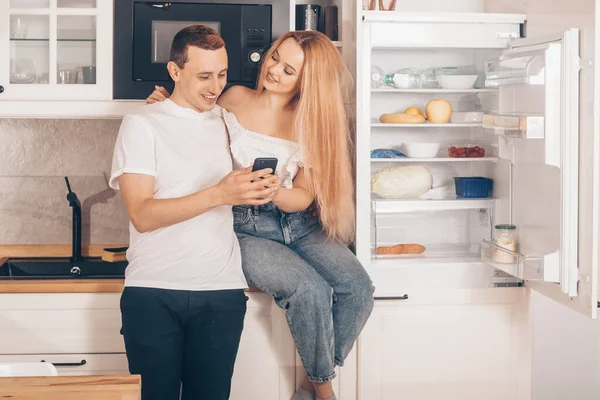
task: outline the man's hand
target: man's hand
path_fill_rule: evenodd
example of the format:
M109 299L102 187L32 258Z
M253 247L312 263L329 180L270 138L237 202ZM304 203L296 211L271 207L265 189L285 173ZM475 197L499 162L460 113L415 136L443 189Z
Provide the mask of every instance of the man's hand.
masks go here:
M269 168L254 172L251 171L253 167L249 167L244 169L233 171L221 180L216 186L221 204L234 205L260 205L265 204L271 201L279 188L279 177L276 175L271 175L273 171Z

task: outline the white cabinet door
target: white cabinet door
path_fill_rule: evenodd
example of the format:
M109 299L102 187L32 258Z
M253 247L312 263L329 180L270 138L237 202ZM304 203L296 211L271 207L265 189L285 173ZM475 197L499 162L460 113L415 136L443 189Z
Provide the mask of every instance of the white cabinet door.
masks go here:
M38 354L121 353L125 352L123 339L120 333L121 323L119 304L120 294L81 294L0 294L0 354Z
M437 304L411 304L410 300L400 301L377 301L374 311L359 339L358 348L358 376L359 400L482 400L528 400L530 391L530 359L527 298L528 291L515 288L492 289L497 297L499 292L505 293L504 299L496 298L475 303L450 301Z
M0 100L112 100L113 0L3 0L0 5Z
M92 375L108 375L129 374L127 358L125 354L32 354L28 355L6 355L0 356L0 363L37 362L48 362L53 364L56 368L59 376Z
M275 305L271 296L260 293L248 293L249 299L240 346L236 362L232 385L231 400L261 399L268 400L290 400L295 390L295 358L296 352L293 340L289 331L284 312Z

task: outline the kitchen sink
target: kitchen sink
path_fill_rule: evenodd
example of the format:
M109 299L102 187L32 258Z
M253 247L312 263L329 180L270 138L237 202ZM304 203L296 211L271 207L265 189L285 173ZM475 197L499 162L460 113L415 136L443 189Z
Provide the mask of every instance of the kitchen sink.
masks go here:
M128 265L127 261L117 262L108 262L104 261L100 258L85 258L81 261L72 261L68 258L9 258L5 263L0 266L0 279L91 279L95 278L110 279L123 279L126 266Z

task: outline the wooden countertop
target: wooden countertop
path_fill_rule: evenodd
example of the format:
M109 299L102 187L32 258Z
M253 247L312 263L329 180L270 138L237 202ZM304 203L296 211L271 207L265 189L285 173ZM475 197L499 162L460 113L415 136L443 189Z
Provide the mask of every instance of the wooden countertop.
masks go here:
M0 244L0 257L55 257L70 257L72 254L72 248L71 244L48 245L5 245ZM111 248L124 247L129 246L126 244L97 244L93 245L82 245L82 255L86 257L101 257L104 248Z
M23 400L33 400L37 399L50 400L141 400L141 379L139 375L114 375L112 376L64 376L42 377L16 377L0 378L0 399Z
M124 279L65 279L63 280L0 280L0 293L121 293L124 286ZM71 254L71 244L64 245L0 245L0 266L7 258L14 257L69 257ZM82 255L88 257L101 257L104 248L113 247L123 247L128 246L125 244L100 244L96 245L82 245Z
M0 280L0 293L122 293L124 284L124 279L66 279L64 280Z
M65 279L63 280L0 280L0 293L122 293L124 286L124 279ZM71 245L0 245L0 266L10 257L69 257L71 254ZM104 248L111 247L123 247L128 246L125 244L112 244L108 245L82 245L82 255L90 257L101 257ZM260 292L258 289L250 288L246 292Z

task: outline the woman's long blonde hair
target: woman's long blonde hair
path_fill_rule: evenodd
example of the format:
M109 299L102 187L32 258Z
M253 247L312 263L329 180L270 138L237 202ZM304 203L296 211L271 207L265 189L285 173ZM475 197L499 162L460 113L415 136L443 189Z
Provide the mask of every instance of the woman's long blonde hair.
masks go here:
M319 208L321 225L329 237L348 243L354 238L355 222L354 188L351 163L352 143L349 131L349 123L345 107L348 102L348 91L352 82L351 74L345 65L343 58L328 37L317 31L292 31L281 36L271 47L264 59L269 60L282 42L292 37L304 51L304 65L299 77L298 92L292 101L295 105L294 118L294 130L295 140L299 143L305 163L304 171L310 190L315 197ZM264 67L259 76L257 87L259 93L264 90L264 80L267 73Z

